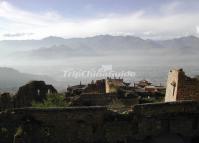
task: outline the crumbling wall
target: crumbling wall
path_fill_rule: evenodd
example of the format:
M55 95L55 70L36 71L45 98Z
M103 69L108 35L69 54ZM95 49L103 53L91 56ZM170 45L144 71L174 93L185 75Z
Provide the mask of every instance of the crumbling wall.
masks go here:
M198 80L195 78L191 78L185 75L184 71L181 69L177 70L170 70L169 74L168 75L167 85L165 98L165 102L177 101L184 100L199 100L199 80Z
M182 101L180 102L170 102L164 103L150 104L146 104L135 106L134 110L134 114L136 115L137 120L139 120L138 125L139 132L138 137L145 138L147 134L147 136L153 136L165 134L174 134L181 135L185 137L197 136L198 135L199 127L199 113L198 115L199 104L198 102L188 101Z
M181 79L183 79L181 83L180 81L180 87L178 91L179 96L178 100L188 100L186 99L190 100L189 99L195 100L199 100L199 80L185 76L185 77Z

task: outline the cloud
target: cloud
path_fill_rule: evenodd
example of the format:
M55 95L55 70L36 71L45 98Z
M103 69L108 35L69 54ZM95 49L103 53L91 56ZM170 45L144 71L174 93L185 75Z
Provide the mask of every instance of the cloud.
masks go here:
M30 36L34 34L35 33L9 33L2 35L5 37L17 37L26 36Z
M0 1L0 19L2 22L1 27L5 29L0 32L4 35L0 35L0 39L12 39L13 37L16 39L37 39L45 37L50 35L66 37L66 38L75 37L84 37L97 35L101 34L124 35L129 35L129 34L142 37L143 38L152 38L157 39L169 38L187 35L196 35L197 33L195 27L199 24L199 13L195 12L177 12L174 10L179 8L183 3L170 3L162 7L157 11L163 14L154 14L148 15L146 10L141 10L127 14L107 14L106 16L96 17L88 19L69 19L61 15L55 11L42 12L38 13L27 11L20 9L12 5L6 1ZM6 33L16 33L14 34L4 34ZM27 33L35 33L33 34L25 34Z
M61 20L61 16L52 11L43 13L39 13L35 14L34 13L22 10L15 7L6 1L0 1L0 17L19 23L30 24L30 25L45 26L47 22L58 22L56 21Z

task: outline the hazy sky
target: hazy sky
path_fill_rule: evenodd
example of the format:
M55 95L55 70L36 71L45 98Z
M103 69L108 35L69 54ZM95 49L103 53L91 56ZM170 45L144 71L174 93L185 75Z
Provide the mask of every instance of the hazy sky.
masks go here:
M9 39L39 39L48 36L59 36L67 38L76 37L84 37L102 34L123 35L133 35L145 38L165 39L170 38L189 35L199 36L199 0L0 0L0 40Z

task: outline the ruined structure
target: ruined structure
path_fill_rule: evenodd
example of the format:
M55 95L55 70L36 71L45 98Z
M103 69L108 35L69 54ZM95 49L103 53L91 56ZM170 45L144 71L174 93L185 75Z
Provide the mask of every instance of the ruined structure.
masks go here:
M126 85L123 80L124 79L119 79L113 78L115 79L107 78L105 81L105 86L106 90L105 88L107 94L108 93L116 93L118 88L123 86L127 86Z
M47 94L50 94L57 93L57 90L51 85L46 85L44 81L32 81L27 84L19 88L19 89L16 95L15 100L15 107L27 107L32 105L30 104L34 101L39 102L44 102L42 101L46 98Z
M182 69L175 69L170 71L168 75L167 86L166 91L165 102L175 101L184 100L195 100L199 101L199 80L195 78L187 77Z

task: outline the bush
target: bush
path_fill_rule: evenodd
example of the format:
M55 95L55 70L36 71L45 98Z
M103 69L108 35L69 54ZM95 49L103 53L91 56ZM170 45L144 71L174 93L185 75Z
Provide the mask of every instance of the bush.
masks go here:
M51 94L47 95L47 96L43 103L41 103L33 101L32 103L32 107L65 107L69 106L69 104L67 101L66 103L65 96L61 94Z

